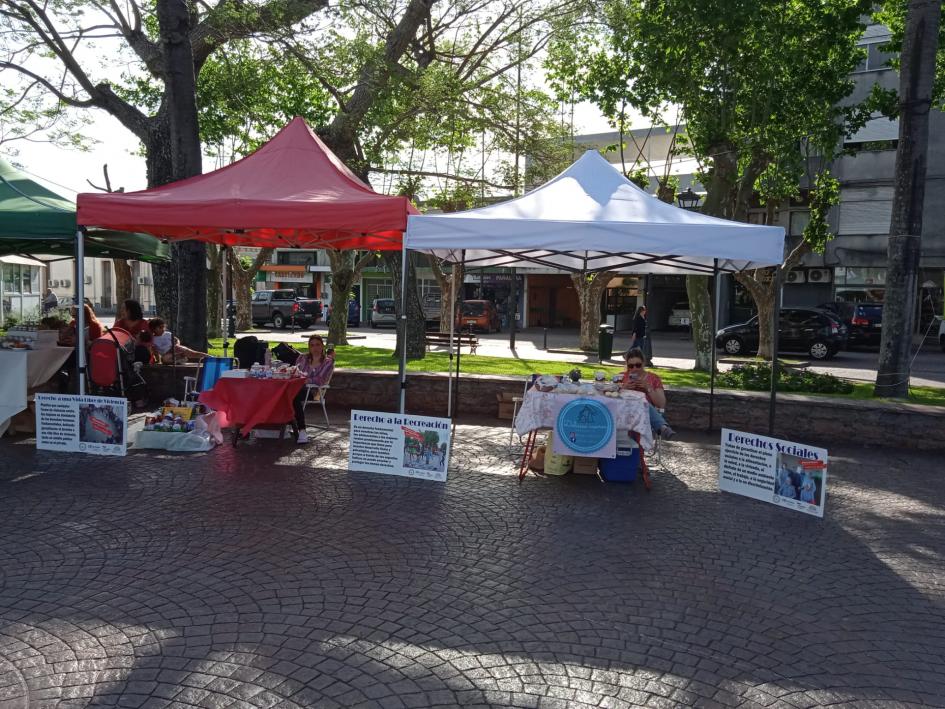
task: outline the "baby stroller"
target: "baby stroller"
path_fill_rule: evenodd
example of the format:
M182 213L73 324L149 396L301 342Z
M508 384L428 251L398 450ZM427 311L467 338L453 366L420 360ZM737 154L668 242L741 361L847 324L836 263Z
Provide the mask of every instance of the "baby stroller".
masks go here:
M135 340L129 332L120 328L108 328L103 336L92 341L89 351L88 373L92 392L101 395L109 394L138 400L146 398L146 383L135 366Z

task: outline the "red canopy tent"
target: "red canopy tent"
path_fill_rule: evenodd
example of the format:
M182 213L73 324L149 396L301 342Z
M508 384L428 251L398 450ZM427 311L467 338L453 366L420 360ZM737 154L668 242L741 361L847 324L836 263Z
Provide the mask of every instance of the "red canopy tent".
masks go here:
M295 118L266 144L248 156L224 168L156 188L130 193L88 193L77 195L77 224L149 233L168 240L193 239L231 246L331 248L344 249L400 250L408 214L419 214L406 197L380 195L359 179L327 147L299 116Z
M400 250L408 214L419 214L407 197L382 195L373 191L336 157L299 116L295 118L267 143L249 156L218 170L148 190L126 193L84 193L77 196L77 266L77 300L83 300L83 228L94 226L148 233L166 240L198 240L230 246ZM78 309L80 387L85 367L83 335L84 312Z

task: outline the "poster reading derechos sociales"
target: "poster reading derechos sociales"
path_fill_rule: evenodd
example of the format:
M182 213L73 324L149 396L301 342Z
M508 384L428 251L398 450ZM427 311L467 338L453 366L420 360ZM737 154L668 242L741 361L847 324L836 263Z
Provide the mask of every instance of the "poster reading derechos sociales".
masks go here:
M826 449L755 434L722 429L719 477L720 490L746 496L823 518L826 492L828 455Z
M349 470L353 470L398 475L440 481L446 481L450 452L451 419L443 418L353 410L351 414L349 446Z

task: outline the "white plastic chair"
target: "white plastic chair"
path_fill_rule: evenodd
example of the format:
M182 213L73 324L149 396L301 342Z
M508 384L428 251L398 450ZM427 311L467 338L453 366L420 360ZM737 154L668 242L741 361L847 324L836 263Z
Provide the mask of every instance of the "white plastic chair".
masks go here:
M325 421L324 429L328 429L331 426L326 407L326 400L327 392L330 388L330 382L333 375L333 370L326 381L323 385L309 384L306 385L306 395L302 406L303 412L309 403L320 403L322 408Z

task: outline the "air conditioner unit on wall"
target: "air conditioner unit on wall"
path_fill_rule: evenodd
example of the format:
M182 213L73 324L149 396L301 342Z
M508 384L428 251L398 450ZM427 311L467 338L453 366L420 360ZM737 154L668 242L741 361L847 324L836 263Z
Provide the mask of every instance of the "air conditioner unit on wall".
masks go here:
M72 283L70 279L59 280L59 286L63 288L67 288L71 287Z
M145 276L137 277L137 284L143 286L147 286L151 285L151 279Z
M832 273L831 269L807 269L807 281L810 283L830 283L832 278Z
M59 281L57 280L49 279L47 282L47 286L50 288L55 288L59 287Z
M785 278L785 282L789 284L801 284L805 282L805 276L804 272L800 271L793 270L788 272Z
M91 285L92 283L92 276L88 275L84 276L84 284L87 285Z

